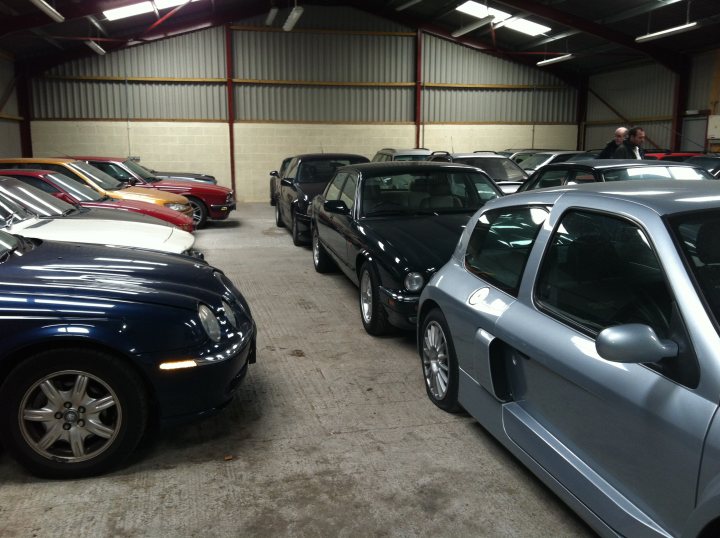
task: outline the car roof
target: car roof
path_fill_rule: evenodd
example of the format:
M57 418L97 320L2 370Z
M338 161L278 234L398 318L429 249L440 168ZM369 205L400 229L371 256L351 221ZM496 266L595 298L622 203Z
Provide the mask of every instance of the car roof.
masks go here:
M423 148L411 148L403 149L387 148L383 148L376 153L390 153L396 155L429 155L432 153L429 149Z
M331 160L341 158L356 158L367 159L367 157L358 154L342 153L310 153L306 154L302 154L296 155L293 157L302 160Z
M127 158L117 157L109 157L87 156L77 156L73 158L77 159L75 160L90 161L115 162L122 162L128 159Z
M505 159L509 159L509 157L497 153L483 152L481 153L453 153L449 155L453 158L488 158Z
M66 164L75 162L78 159L70 158L42 157L36 157L34 158L0 158L0 164L5 163L27 163L32 164L36 163L45 164L49 163L54 164Z
M57 174L60 172L57 172L40 168L36 169L27 169L7 168L3 168L0 162L0 175L8 174L12 173L12 174L32 176L39 176L53 174Z
M572 160L560 163L552 163L543 167L542 170L554 170L566 168L574 168L583 167L595 169L606 169L636 167L688 167L699 168L691 163L672 161L646 160L648 161L628 159L585 159L587 160L574 161Z
M661 215L667 215L684 212L691 210L720 209L720 181L711 181L644 180L640 181L599 182L577 185L570 185L520 192L493 202L491 207L500 207L533 204L553 205L561 196L571 196L579 202L597 197L622 200L647 207Z
M362 163L347 165L342 167L337 170L346 170L353 169L365 174L403 173L403 170L411 172L437 170L449 168L452 169L473 170L477 171L478 169L474 167L456 163L433 161L390 161L386 162Z

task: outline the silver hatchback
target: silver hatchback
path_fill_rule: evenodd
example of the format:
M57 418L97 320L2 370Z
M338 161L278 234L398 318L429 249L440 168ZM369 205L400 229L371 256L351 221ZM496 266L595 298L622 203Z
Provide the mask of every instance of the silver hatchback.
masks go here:
M489 202L470 220L450 261L435 274L422 293L418 319L418 345L428 397L439 407L451 412L464 408L598 532L607 536L720 536L720 216L720 183L650 181L586 185L522 193Z

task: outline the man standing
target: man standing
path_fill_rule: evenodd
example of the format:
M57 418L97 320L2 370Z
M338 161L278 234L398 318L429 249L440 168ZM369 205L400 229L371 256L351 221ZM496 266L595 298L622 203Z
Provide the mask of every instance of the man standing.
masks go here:
M614 134L614 138L609 142L598 156L597 159L609 159L613 158L614 153L617 148L622 145L624 141L628 131L628 129L624 127L620 127L616 129Z
M644 155L644 151L639 147L643 144L645 137L645 131L640 127L633 127L628 132L628 138L615 151L612 158L621 159L643 159Z

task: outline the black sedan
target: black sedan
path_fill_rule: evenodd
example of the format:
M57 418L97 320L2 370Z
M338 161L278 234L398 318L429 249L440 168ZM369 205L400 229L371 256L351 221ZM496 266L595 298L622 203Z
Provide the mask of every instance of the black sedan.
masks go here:
M314 267L319 273L330 271L336 265L360 288L359 301L362 322L367 332L373 335L388 333L392 326L405 329L415 329L419 295L429 279L450 257L469 217L486 202L503 194L488 175L476 168L449 163L393 162L352 165L339 169L323 193L313 200L311 210L311 225Z
M523 191L549 187L577 184L609 181L675 179L680 180L694 180L713 179L711 175L701 167L688 164L669 161L613 160L582 160L582 161L551 164L545 166L536 172L520 187L519 191Z
M297 246L309 243L310 239L310 218L308 214L308 208L313 198L324 190L338 168L346 165L370 162L365 156L351 154L307 154L294 157L288 166L286 175L281 178L275 208L276 226L281 227L288 227L291 231L293 242Z

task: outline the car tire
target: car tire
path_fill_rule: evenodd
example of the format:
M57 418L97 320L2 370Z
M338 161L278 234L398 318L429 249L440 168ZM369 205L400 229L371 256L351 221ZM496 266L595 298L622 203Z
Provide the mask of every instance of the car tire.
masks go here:
M142 380L125 362L107 353L79 348L68 348L42 352L28 358L10 372L0 390L0 403L5 411L0 417L0 425L6 447L19 463L36 476L47 478L76 478L100 474L122 463L136 447L143 436L148 419L148 399Z
M359 304L362 322L366 331L373 336L380 336L386 334L391 331L391 326L387 318L387 314L380 301L379 290L379 285L380 281L376 269L371 262L365 262L360 271Z
M206 222L207 222L208 212L206 205L200 200L196 198L186 196L192 208L192 216L196 229L199 229L205 226Z
M292 211L291 220L291 233L293 244L296 246L302 246L306 243L301 238L299 234L298 224L298 220L295 211Z
M312 247L313 261L315 269L318 273L326 273L330 272L334 269L335 265L326 250L320 242L317 228L313 226L312 230Z
M277 200L275 206L275 223L278 228L282 228L285 226L283 221L282 218L280 210L280 202L281 201Z
M270 190L270 204L271 206L275 206L276 204L276 196L271 183Z
M441 310L434 308L422 321L420 336L421 336L419 351L427 395L436 406L448 412L454 413L460 411L461 407L458 402L458 393L459 373L457 359L449 329L445 318Z

